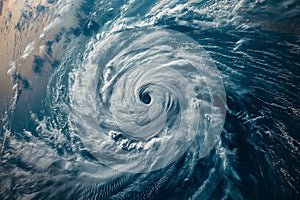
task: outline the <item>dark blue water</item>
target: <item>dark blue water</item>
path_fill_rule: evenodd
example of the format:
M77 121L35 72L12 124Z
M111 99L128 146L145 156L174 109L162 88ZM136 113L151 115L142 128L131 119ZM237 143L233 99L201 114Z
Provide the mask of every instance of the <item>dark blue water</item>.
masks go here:
M73 5L74 10L68 10L64 20L44 33L55 37L37 43L46 45L46 54L34 57L32 66L28 67L38 77L47 74L39 84L23 77L22 70L13 74L11 85L18 84L17 90L12 89L12 101L2 116L1 129L0 199L298 199L300 194L300 155L299 151L300 109L300 44L299 3L295 1L225 1L201 1L197 2L181 1L168 2L132 1L84 1ZM192 113L188 103L191 99L189 87L196 94L201 110L200 114ZM170 143L164 143L161 126L171 130ZM59 13L43 13L51 18L50 24L65 14L57 9ZM214 106L226 109L226 119L222 111L216 111ZM158 37L149 42L150 33L156 33ZM159 67L164 64L174 62L169 69ZM191 54L201 58L198 63L191 59ZM180 68L182 60L188 61L187 67ZM51 4L62 5L60 1L47 2ZM167 30L168 36L164 36L160 29ZM201 83L196 77L206 77ZM207 133L207 140L203 139L202 133ZM211 67L203 68L197 66L203 64ZM206 131L207 126L216 127ZM194 120L199 126L194 128ZM132 125L133 118L137 124ZM151 111L143 112L150 107ZM207 101L210 106L205 107Z

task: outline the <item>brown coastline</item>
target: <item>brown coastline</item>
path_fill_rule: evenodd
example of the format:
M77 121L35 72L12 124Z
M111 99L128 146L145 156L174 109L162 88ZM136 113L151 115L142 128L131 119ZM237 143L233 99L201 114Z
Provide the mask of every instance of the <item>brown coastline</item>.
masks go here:
M17 1L17 3L10 1L6 1L0 0L0 10L2 15L0 15L0 118L8 108L12 99L12 88L15 83L7 72L11 67L11 62L15 63L16 69L21 78L29 82L30 87L27 92L25 88L19 98L19 102L24 104L24 101L34 102L35 101L39 101L37 93L45 88L45 80L49 72L49 66L45 65L45 72L42 74L37 74L32 70L33 58L34 55L38 55L43 56L45 52L41 53L39 47L44 44L47 39L43 40L38 39L43 31L43 28L48 24L51 19L48 15L48 13L44 13L40 15L39 22L31 21L29 20L34 20L36 8L35 10L36 5L32 5L31 7L24 9L23 6L24 1ZM34 49L25 61L20 59L27 45L35 41ZM23 9L27 13L32 12L34 15L25 22L19 11ZM8 11L14 13L9 21L7 18L6 14ZM24 25L22 31L16 28L18 24ZM29 26L30 22L34 24L34 27ZM53 35L49 35L49 39L54 37Z

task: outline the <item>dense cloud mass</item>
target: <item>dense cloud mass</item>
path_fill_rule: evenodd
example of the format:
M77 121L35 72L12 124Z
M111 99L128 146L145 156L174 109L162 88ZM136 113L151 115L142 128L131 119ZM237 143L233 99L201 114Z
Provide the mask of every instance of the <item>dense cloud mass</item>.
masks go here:
M297 199L300 192L299 156L300 92L300 70L299 3L295 1L149 1L45 0L18 1L12 0L0 1L0 60L2 66L0 70L0 164L0 199L288 199Z

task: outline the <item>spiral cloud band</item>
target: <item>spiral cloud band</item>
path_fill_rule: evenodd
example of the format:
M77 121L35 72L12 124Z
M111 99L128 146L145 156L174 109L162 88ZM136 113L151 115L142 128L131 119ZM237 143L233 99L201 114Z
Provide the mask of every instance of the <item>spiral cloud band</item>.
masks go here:
M74 135L78 136L90 153L103 165L119 171L137 173L154 171L167 166L178 159L189 150L197 154L198 159L208 154L218 140L224 124L226 102L224 88L220 74L208 54L197 42L182 33L162 28L144 28L117 32L97 40L90 41L77 60L72 62L71 69L68 73L68 89L69 102L67 107L68 111L68 122Z

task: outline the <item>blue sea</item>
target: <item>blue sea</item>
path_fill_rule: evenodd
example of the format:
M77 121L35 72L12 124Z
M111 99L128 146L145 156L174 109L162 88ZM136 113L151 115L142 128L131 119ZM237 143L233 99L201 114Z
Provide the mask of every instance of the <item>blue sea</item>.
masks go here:
M30 0L26 1L12 0L0 1L0 132L0 199L138 199L173 199L220 199L224 200L255 199L300 199L300 2L296 0L281 1L277 0L226 0L222 1L212 0L201 1L187 0L160 1L140 0Z

